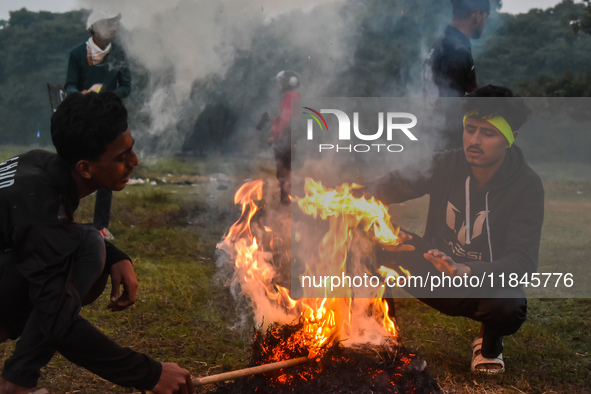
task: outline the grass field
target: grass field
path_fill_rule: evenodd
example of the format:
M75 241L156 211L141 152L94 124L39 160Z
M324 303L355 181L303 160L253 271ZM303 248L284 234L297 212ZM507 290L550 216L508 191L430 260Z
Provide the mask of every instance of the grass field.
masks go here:
M120 314L107 311L108 290L96 303L83 309L83 315L121 344L146 353L159 360L176 362L190 370L194 376L212 374L244 367L248 361L250 332L234 328L239 318L232 296L215 278L215 245L239 215L239 208L233 205L233 194L245 180L261 178L266 180L266 192L275 193L276 182L270 162L220 158L204 160L191 159L145 160L134 176L147 182L130 186L114 196L111 230L116 237L115 243L133 257L140 285L137 304ZM414 299L400 299L397 305L397 322L401 330L402 342L426 360L430 371L447 393L591 393L591 302L587 299L568 299L530 299L528 319L519 332L505 340L506 374L494 378L469 373L470 345L478 330L478 324L463 318L452 318L436 312ZM546 189L546 214L540 254L540 270L579 267L591 260L591 242L588 235L591 218L591 168L571 165L552 166L546 164L535 167L543 177ZM125 393L133 390L116 387L57 355L43 371L40 385L53 393ZM394 207L397 219L407 227L420 233L424 227L426 198ZM82 202L78 215L78 221L91 221L94 197L90 196ZM0 360L7 359L15 343L0 344ZM589 268L581 269L576 280L590 280ZM15 150L0 150L0 162L9 157Z

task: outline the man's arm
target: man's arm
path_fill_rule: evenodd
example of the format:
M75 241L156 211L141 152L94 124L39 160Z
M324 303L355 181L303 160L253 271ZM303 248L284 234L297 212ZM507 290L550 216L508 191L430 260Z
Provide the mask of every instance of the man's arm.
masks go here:
M121 66L117 75L117 88L113 91L121 98L126 98L130 94L131 90L131 85L132 79L131 72L129 66L129 61L125 52L121 47L117 47L120 55L120 59L116 62L122 65Z
M162 369L161 364L151 359L147 356L119 346L103 334L89 322L76 314L70 321L68 326L69 331L61 336L50 339L38 328L48 320L38 311L34 309L11 357L6 362L2 376L9 381L18 385L26 387L36 387L40 368L48 363L56 350L69 360L110 381L122 386L148 390L156 385L160 377Z
M364 185L365 187L359 190L367 197L373 196L382 202L386 205L402 202L412 199L418 198L428 193L428 181L425 177L416 180L412 180L406 177L402 171L393 171L374 181L368 182Z
M127 66L122 68L118 74L117 79L118 77L118 86L114 91L119 97L124 98L130 94L131 90L131 79L132 79L130 70Z
M450 150L445 152L436 154L431 158L430 163L422 168L419 174L416 168L409 170L399 170L393 171L373 181L366 182L363 188L353 192L358 195L374 196L386 205L403 202L409 200L421 197L432 192L436 187L435 183L441 176L440 174L450 166L448 162L450 158L454 153Z
M80 75L80 66L79 61L76 56L73 50L69 56L67 72L66 77L66 81L64 87L65 93L79 92L78 85Z
M465 48L459 48L445 54L440 60L439 68L435 71L437 84L440 90L440 96L451 97L463 97L470 88L476 88L469 86L471 82L470 76L474 74L472 57L469 51Z

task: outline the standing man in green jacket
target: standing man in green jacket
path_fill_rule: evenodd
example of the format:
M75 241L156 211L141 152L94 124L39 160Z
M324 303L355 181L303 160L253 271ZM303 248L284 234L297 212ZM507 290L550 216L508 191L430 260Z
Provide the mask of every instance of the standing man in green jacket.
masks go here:
M87 21L87 29L92 35L86 42L79 45L70 52L66 81L64 88L66 93L108 90L115 92L121 99L128 96L131 90L131 74L129 69L127 56L122 48L113 42L121 15L98 10L92 12ZM108 228L110 218L112 191L107 189L99 189L96 195L95 210L93 223L106 239L114 239Z

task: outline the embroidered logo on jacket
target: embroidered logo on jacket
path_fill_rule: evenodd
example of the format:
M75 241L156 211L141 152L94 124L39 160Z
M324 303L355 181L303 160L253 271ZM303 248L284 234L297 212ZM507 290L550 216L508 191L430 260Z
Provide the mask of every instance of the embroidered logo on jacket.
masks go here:
M465 249L466 243L466 228L465 215L450 202L448 202L446 214L446 224L453 232L455 236L456 240L445 240L451 249L453 254L460 257L466 257L473 260L482 260L482 252L474 250L470 251ZM470 235L470 243L481 235L483 231L483 227L486 220L486 212L481 210L471 222Z
M446 221L449 228L457 235L457 239L462 245L466 245L466 223L462 215L456 215L461 213L452 203L448 201L446 216ZM471 241L481 235L486 218L486 211L480 211L472 224L470 238Z

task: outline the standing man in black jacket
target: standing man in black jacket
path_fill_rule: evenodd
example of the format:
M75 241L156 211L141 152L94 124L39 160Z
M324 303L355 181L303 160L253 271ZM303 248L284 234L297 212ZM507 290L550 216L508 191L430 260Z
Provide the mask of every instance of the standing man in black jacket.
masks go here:
M443 34L431 49L425 62L423 70L423 76L427 93L441 97L462 97L478 88L474 62L472 56L470 39L478 39L483 33L490 10L489 0L451 0L453 17L451 24L447 26Z
M499 274L523 276L536 272L544 210L544 191L540 177L528 166L520 149L513 143L519 129L528 118L530 111L520 97L515 97L509 89L490 85L478 89L468 97L464 109L463 148L435 154L430 172L417 179L409 179L405 173L395 171L367 185L363 193L375 196L386 204L397 203L429 194L430 198L426 229L422 238L415 235L411 243L416 249L412 252L391 252L388 246L378 253L378 262L396 269L400 265L413 275L441 277L442 272L451 277L495 278L496 285L490 286L488 279L482 287L450 287L437 293L417 287L408 289L410 293L429 305L448 315L469 317L482 323L480 334L473 342L472 371L494 373L504 371L502 337L517 332L526 317L527 304L522 287L500 287Z
M138 283L129 257L104 239L93 226L75 223L73 216L80 199L102 187L112 190L122 190L139 161L133 150L134 141L127 123L127 112L120 98L113 92L72 93L61 103L52 117L51 126L52 140L58 154L37 150L0 162L0 341L19 338L13 355L6 360L0 381L0 394L34 392L42 367L48 363L57 351L73 362L116 384L159 393L191 392L192 386L190 373L175 364L158 362L145 355L120 346L107 337L79 314L81 307L95 300L102 293L110 274L112 286L109 308L115 311L123 310L135 302Z
M423 85L425 95L433 97L463 97L478 88L475 65L472 55L470 39L478 39L483 32L490 12L489 0L451 0L453 17L451 24L447 26L444 32L431 49L423 65ZM457 133L461 125L457 123L458 117L454 112L442 131L445 138L445 148L454 149L462 146L462 140L461 133Z

